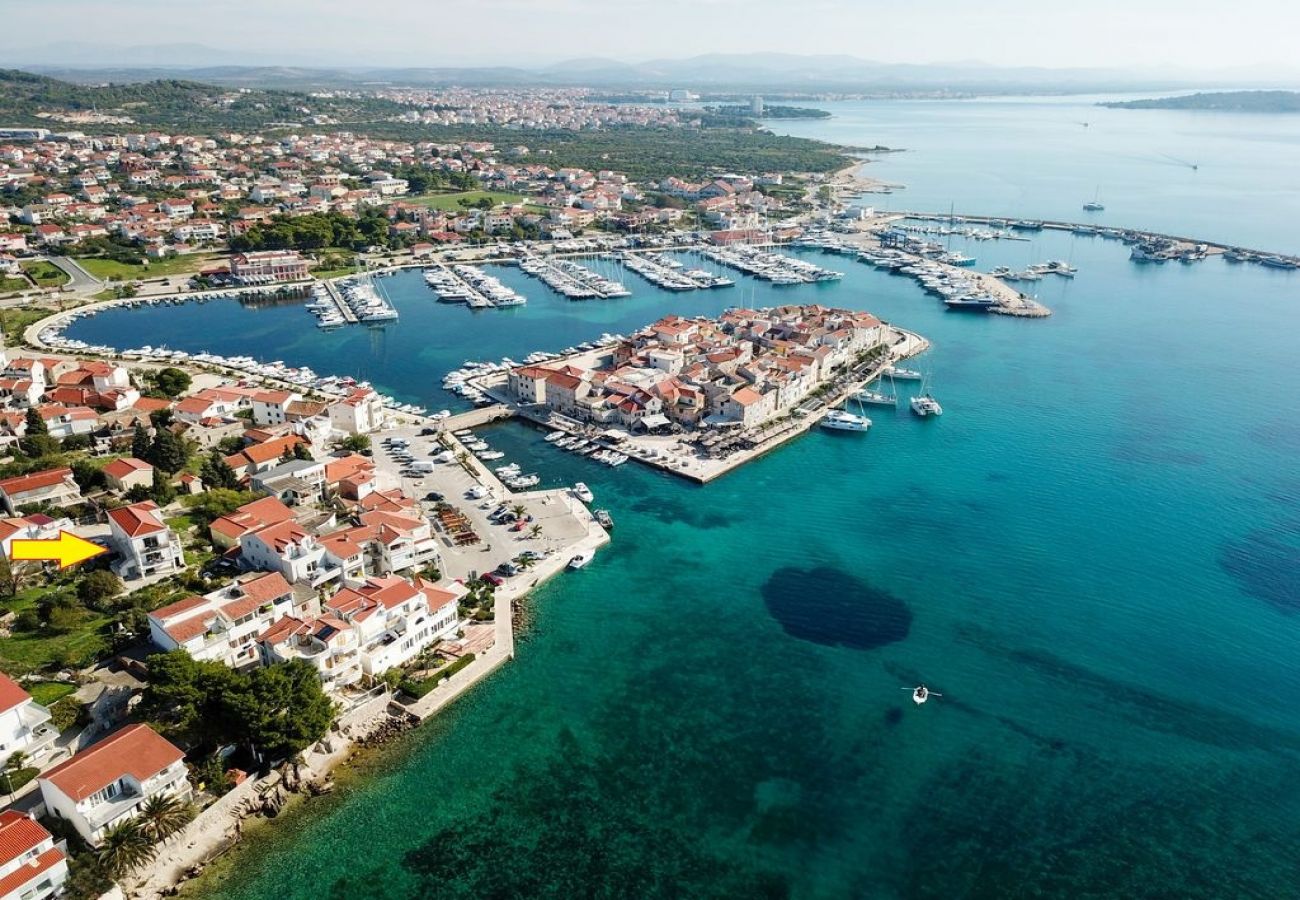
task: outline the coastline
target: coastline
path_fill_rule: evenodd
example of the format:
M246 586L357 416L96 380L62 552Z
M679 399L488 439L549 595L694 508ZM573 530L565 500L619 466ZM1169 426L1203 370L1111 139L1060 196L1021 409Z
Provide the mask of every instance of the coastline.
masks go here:
M198 815L146 868L122 885L128 896L150 900L201 888L205 869L215 861L239 852L245 821L256 821L258 831L271 824L272 817L263 817L249 805L269 796L277 799L276 817L314 794L313 786L330 786L334 775L351 767L362 758L383 750L391 738L417 729L515 657L514 604L539 585L564 572L569 556L555 553L517 583L503 585L494 595L494 641L491 647L422 698L406 705L386 690L341 715L325 739L303 753L303 765L296 768L295 786L287 787L279 769L260 779L249 778ZM610 542L609 534L597 525L590 537L568 549L578 552L593 551Z

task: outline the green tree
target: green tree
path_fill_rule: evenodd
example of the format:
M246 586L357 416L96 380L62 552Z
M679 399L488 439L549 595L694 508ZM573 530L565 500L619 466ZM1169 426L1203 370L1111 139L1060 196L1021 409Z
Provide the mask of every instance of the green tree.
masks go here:
M142 424L137 423L133 432L132 445L132 456L137 459L143 460L147 459L150 451L151 443L148 432Z
M221 489L232 489L238 486L239 480L232 467L225 460L222 454L218 450L213 450L203 464L200 470L200 477L206 490Z
M228 489L209 489L203 493L186 497L184 503L201 517L209 522L216 518L232 513L239 507L258 498L253 492Z
M47 425L35 407L29 407L25 413L26 433L27 436L48 435L49 431Z
M158 391L170 398L175 398L181 395L190 387L191 381L189 374L182 370L174 367L168 367L157 371L153 376L153 382Z
M166 653L150 655L146 660L148 667L148 685L142 695L140 711L145 718L157 724L164 735L205 747L214 747L220 743L228 742L237 729L235 723L228 718L227 700L247 691L247 676L215 661L197 661L182 649Z
M310 447L305 443L296 443L293 447L293 457L298 460L309 461L313 459Z
M137 820L128 820L110 828L105 832L96 853L96 859L110 877L119 881L132 872L153 859L155 852L152 842Z
M355 434L344 438L340 443L340 447L347 452L365 453L371 449L371 440L369 436L364 434Z
M33 562L11 561L6 554L0 554L0 597L13 597L20 591L28 580L40 571L40 564Z
M144 834L153 842L164 842L185 828L194 817L194 810L189 804L175 797L159 794L148 799L140 806L137 820Z
M76 588L78 598L89 607L102 610L107 607L107 602L121 593L125 589L121 579L110 571L101 569L84 574L78 581Z
M101 468L96 465L88 459L80 458L74 460L71 465L74 479L83 492L87 492L104 487L107 483Z
M253 670L249 675L250 687L249 702L236 707L247 716L239 720L247 726L247 742L272 759L286 758L300 752L324 736L334 717L334 705L322 688L319 677L311 666L299 660Z
M104 870L95 853L79 853L71 856L68 863L68 876L64 882L62 897L66 900L96 900L112 888L112 877Z
M145 460L167 473L174 473L179 471L187 464L188 454L182 440L168 428L158 428Z
M175 499L176 491L169 478L161 468L154 468L150 496L159 506L164 506L170 503Z

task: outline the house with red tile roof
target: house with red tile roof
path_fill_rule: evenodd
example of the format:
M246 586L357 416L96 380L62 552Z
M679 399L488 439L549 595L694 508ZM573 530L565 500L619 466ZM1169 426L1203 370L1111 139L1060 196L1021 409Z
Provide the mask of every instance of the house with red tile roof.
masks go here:
M238 544L243 535L269 525L293 519L293 511L276 497L264 497L239 507L231 514L219 517L212 522L209 528L210 537L217 548L226 550Z
M219 661L233 668L240 668L258 663L261 657L254 638L282 616L311 614L316 609L314 595L307 592L299 593L277 572L259 572L242 576L227 586L202 596L193 596L151 612L148 617L152 642L164 651L184 648L194 659Z
M371 433L382 428L385 421L385 413L382 400L374 390L367 388L355 388L344 398L328 405L328 412L331 428L350 435Z
M133 457L125 457L113 461L107 465L103 469L107 484L112 489L123 493L138 485L147 488L152 486L154 467L148 463Z
M238 453L226 457L225 461L241 478L277 466L287 453L291 454L295 445L307 443L299 435L285 435L246 447Z
M83 498L70 468L63 467L0 480L0 501L9 515L16 515L19 507L30 504L47 503L59 507L67 507L83 502Z
M33 759L39 760L49 751L59 732L49 724L51 717L49 710L34 701L29 693L6 675L0 672L0 760L6 760L16 752L21 752Z
M136 816L141 806L150 798L161 795L188 798L191 794L182 751L145 724L135 724L124 727L39 776L38 784L47 809L67 820L88 844L97 847L107 830Z
M30 816L11 808L0 813L0 900L45 900L60 893L69 872L65 851L57 846L51 833Z
M412 659L435 642L455 633L458 625L458 601L467 592L457 583L442 587L417 576L412 582L396 576L371 577L358 587L342 589L322 603L323 611L346 623L356 631L359 640L362 670L367 674L377 676Z
M184 570L185 562L180 539L163 520L158 505L152 501L144 501L110 510L107 514L110 528L109 542L118 555L111 565L114 572L125 580L171 574Z

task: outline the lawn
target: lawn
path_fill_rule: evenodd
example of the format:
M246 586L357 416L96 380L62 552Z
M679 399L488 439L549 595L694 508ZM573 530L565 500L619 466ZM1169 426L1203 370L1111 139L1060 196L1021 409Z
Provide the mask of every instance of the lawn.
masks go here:
M406 201L431 208L447 211L460 211L464 208L459 201L464 200L472 204L485 198L491 199L495 205L510 204L518 203L524 198L520 195L501 192L481 191L467 191L463 192L440 194L428 194L404 198Z
M21 263L22 268L41 287L55 287L63 285L70 280L68 275L52 263L44 260L29 260Z
M311 271L312 276L320 280L327 280L353 274L357 271L355 267L347 267L349 268L329 269L316 269Z
M6 276L0 276L0 292L5 294L13 292L29 290L30 286L28 282L21 278Z
M15 343L20 340L23 332L26 328L37 321L58 311L52 308L29 306L22 307L11 307L0 310L0 329L10 339L10 343Z
M64 697L74 693L77 689L76 685L64 682L48 681L28 683L25 687L37 703L48 708Z
M218 254L208 253L179 254L160 260L146 260L145 264L139 265L124 263L111 259L88 257L75 259L79 264L94 277L104 280L114 279L121 280L130 280L171 276L181 274L191 274L210 265L220 258Z

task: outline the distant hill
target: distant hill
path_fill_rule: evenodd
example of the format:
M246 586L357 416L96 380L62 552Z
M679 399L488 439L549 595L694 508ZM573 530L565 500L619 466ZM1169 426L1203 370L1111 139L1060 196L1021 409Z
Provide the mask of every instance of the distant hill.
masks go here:
M125 83L79 84L18 70L0 68L0 126L40 125L56 130L78 129L78 124L59 117L94 112L107 116L128 118L137 126L168 128L199 128L218 127L237 130L260 127L272 122L306 122L317 116L340 122L365 122L391 118L404 109L398 104L373 99L319 98L296 92L266 90L238 91L190 80L166 79ZM86 128L113 130L113 124L86 123Z
M185 65L172 62L179 53L174 45L153 48L101 48L97 54L73 54L30 48L20 55L7 54L28 69L72 81L127 81L177 78L227 85L290 89L338 88L372 84L415 86L581 86L630 90L665 90L673 88L770 94L857 93L886 95L928 93L1014 93L1172 91L1184 89L1300 85L1300 69L1263 67L1202 72L1162 68L1062 68L995 66L971 61L920 65L879 62L846 55L806 55L775 53L709 54L687 58L629 62L596 57L580 58L543 66L416 66L351 64L322 66L287 55L279 61L203 47L188 48Z
M1197 93L1183 96L1104 103L1099 105L1109 108L1138 109L1196 110L1265 113L1300 113L1300 92L1274 90L1270 91L1242 91Z

